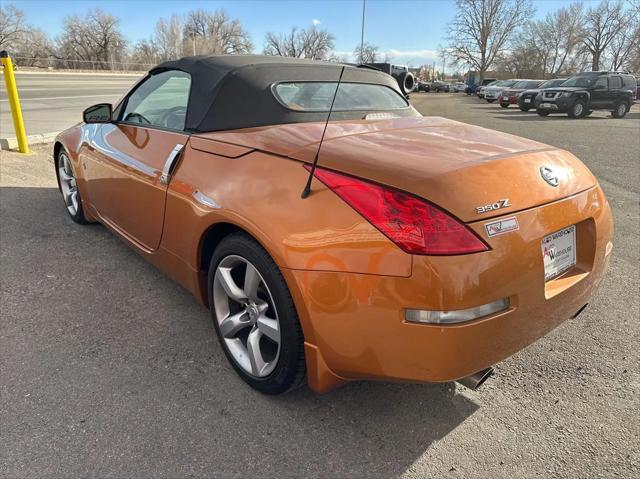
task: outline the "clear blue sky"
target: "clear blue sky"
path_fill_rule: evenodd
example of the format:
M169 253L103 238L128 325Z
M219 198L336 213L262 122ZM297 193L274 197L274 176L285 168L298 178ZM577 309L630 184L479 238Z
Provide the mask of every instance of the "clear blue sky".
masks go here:
M64 16L72 14L82 14L92 8L98 7L120 18L122 31L131 42L150 36L158 19L175 13L183 14L190 10L200 8L214 10L222 7L231 17L239 19L250 34L258 52L262 51L264 36L267 31L284 32L294 26L305 28L315 22L335 35L335 50L342 54L352 52L360 40L362 0L335 0L315 1L293 0L284 1L254 0L219 1L135 0L2 0L4 5L13 4L24 11L28 22L54 36L61 32ZM447 24L456 12L453 0L366 0L365 40L377 46L396 62L417 65L430 62L436 58L435 52L442 43ZM568 4L571 0L534 0L537 18Z

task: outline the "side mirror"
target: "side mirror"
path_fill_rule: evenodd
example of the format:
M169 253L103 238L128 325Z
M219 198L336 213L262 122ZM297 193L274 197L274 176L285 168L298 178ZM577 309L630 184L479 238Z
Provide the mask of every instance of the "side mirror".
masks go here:
M112 120L112 105L108 103L101 103L89 107L83 111L83 121L86 123L110 123Z

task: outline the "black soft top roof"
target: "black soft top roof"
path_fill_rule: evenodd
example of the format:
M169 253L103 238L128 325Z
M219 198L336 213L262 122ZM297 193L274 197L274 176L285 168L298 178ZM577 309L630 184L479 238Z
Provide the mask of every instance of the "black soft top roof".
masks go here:
M188 131L201 132L225 130L288 123L323 121L327 118L327 112L290 110L277 100L271 90L272 85L279 82L310 81L322 81L337 82L344 65L343 82L368 83L386 85L401 94L396 81L390 76L379 71L337 63L273 56L249 55L220 55L216 56L195 56L162 63L150 70L150 75L169 70L180 70L191 75L191 87L185 127ZM362 119L369 111L341 111L332 113L332 119ZM410 107L393 112L401 116L415 116L415 110Z

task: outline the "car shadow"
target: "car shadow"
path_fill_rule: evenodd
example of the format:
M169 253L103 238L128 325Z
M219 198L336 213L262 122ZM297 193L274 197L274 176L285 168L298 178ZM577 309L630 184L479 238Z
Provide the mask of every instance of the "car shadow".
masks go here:
M507 117L512 120L517 121L554 121L558 120L573 121L584 121L605 120L610 119L610 117L590 116L584 117L580 119L574 119L570 118L565 114L549 115L545 117L540 116L535 112L509 112L502 111L493 116L496 119L504 119Z
M92 475L183 477L193 475L276 477L388 477L401 475L436 442L448 435L478 409L478 405L452 384L426 385L371 382L352 383L321 397L305 387L280 397L263 396L246 386L230 367L216 339L209 313L185 290L149 264L101 225L80 226L69 219L56 188L24 188L4 187L0 189L0 219L3 226L1 249L3 265L3 333L0 344L3 354L3 397L6 435L5 458L20 458L8 466L19 475L44 475L53 470L67 476L90 471Z

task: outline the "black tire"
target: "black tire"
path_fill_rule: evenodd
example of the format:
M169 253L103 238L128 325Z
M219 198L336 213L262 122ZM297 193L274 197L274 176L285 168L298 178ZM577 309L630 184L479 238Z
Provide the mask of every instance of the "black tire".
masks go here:
M622 101L616 105L615 110L612 111L612 117L617 118L623 118L627 113L629 109L628 105L626 102Z
M496 101L493 99L487 99L485 100L489 103L492 103Z
M59 190L63 196L63 201L67 210L67 212L72 220L77 223L82 225L86 225L91 223L85 216L82 204L82 201L79 189L76 186L77 196L77 207L75 213L70 210L63 192L63 186L61 182L59 167L64 154L68 159L69 156L64 147L60 147L54 158L54 164ZM69 162L70 168L72 168L71 162Z
M550 113L550 111L546 110L537 109L537 114L540 116L545 117L549 115Z
M584 100L578 99L574 103L570 108L568 112L568 115L570 118L577 119L584 117L587 111L586 104Z
M508 103L500 103L500 106L503 108L507 108L511 105Z
M530 109L530 107L524 107L523 106L519 107L520 110L524 112L528 112Z
M306 369L304 351L304 338L293 301L286 283L277 265L259 243L246 234L238 232L225 237L216 248L212 257L208 274L208 292L211 315L218 338L226 357L240 377L253 388L263 393L271 395L281 394L303 385L306 381ZM251 262L259 272L270 290L278 317L281 338L280 351L275 369L267 377L259 378L247 374L231 355L221 334L215 313L213 295L213 281L218 264L229 255L237 255Z

